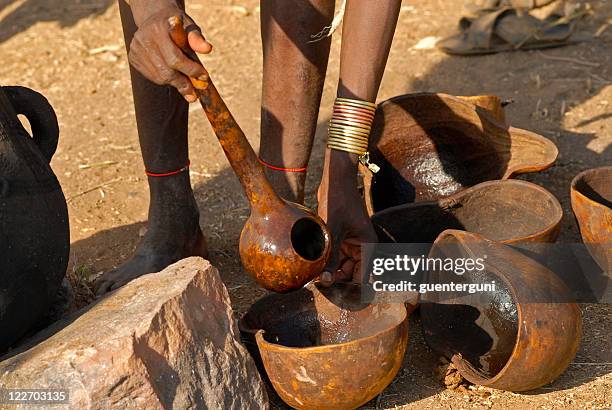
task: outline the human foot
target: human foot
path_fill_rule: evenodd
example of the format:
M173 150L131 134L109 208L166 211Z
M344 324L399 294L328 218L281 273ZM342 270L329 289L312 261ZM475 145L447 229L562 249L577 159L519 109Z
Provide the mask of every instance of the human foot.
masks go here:
M96 282L95 289L98 296L121 287L132 280L145 274L160 271L171 264L189 256L200 256L207 259L208 251L204 237L199 226L188 236L173 234L171 238L163 238L156 232L148 231L145 237L139 245L133 256L119 267L106 273Z
M131 258L117 268L104 274L95 284L95 291L98 296L115 289L144 274L156 272L181 259L191 256L207 257L207 248L205 240L199 225L199 212L189 184L188 175L180 175L175 177L150 179L151 197L151 203L149 211L149 224L147 232Z

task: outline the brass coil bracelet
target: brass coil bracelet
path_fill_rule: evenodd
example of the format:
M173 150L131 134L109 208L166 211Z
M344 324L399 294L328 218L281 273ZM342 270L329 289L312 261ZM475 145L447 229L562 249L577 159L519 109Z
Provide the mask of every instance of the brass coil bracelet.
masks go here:
M327 143L328 148L351 153L359 155L359 161L374 173L378 172L380 168L375 164L369 162L368 142L376 108L376 104L366 101L337 97L334 106L333 114L329 124L329 129Z

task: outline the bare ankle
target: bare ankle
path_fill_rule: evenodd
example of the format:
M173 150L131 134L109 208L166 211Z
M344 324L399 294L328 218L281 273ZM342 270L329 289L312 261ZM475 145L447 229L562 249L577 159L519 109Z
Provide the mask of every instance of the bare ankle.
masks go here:
M270 183L275 190L276 193L285 200L298 203L303 204L304 200L305 181L306 173L298 173L279 171L270 169L266 169L266 175Z

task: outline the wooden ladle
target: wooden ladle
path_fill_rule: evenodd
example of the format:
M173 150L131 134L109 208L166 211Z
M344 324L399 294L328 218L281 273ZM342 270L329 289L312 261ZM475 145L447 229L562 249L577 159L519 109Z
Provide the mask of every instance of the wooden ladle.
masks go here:
M286 292L298 289L320 274L329 258L331 243L329 231L321 218L304 206L281 199L276 193L265 177L264 170L246 137L220 96L212 81L190 78L203 109L224 151L245 192L251 208L251 214L244 226L240 237L239 250L243 267L262 287L277 292ZM175 16L169 19L169 27L171 38L188 56L197 61L195 54L189 47L181 16Z

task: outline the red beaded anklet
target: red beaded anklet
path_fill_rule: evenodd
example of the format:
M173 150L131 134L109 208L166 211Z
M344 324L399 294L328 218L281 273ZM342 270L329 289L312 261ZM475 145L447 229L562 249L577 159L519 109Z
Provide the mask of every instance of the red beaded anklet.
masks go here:
M153 177L166 177L175 175L189 170L190 165L190 161L188 161L187 165L177 170L164 173L156 173L150 172L145 170L145 174L148 176Z
M290 168L278 167L270 164L266 162L260 158L258 158L259 162L266 167L274 170L288 172L305 172L307 169L307 167L297 168Z

